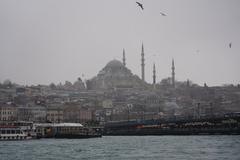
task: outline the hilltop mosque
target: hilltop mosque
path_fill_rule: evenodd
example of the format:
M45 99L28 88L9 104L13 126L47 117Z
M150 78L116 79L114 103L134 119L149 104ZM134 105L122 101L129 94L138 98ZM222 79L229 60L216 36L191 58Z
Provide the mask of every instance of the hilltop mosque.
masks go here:
M145 62L144 55L144 47L142 43L141 60L141 79L136 75L133 74L126 66L125 50L123 49L123 60L121 63L119 60L115 60L115 59L108 62L106 66L101 70L99 72L96 76L91 79L87 81L87 88L91 90L95 90L104 89L102 90L109 89L119 88L138 89L145 89L150 87L151 85L146 82L145 81L145 65L144 60ZM153 86L155 86L156 80L156 76L155 63L153 66ZM173 64L174 66L174 61Z

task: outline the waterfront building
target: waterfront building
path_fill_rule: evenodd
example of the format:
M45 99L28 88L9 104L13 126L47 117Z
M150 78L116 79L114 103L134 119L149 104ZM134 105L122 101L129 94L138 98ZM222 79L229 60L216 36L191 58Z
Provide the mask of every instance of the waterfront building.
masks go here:
M45 106L41 106L38 105L31 107L30 111L31 110L32 117L31 121L36 122L42 123L46 122L47 112L46 108Z
M53 108L48 108L47 111L47 118L46 118L48 122L56 123L60 123L63 122L63 111L62 107L55 107Z
M71 104L67 104L64 106L63 115L63 121L66 122L77 123L81 123L91 121L93 120L92 113L92 111L87 109L87 108L82 107L79 105Z
M16 121L17 119L17 109L15 105L11 104L0 104L0 121Z
M30 107L26 106L18 106L17 111L18 112L17 116L17 120L20 121L31 121L31 119L33 119L32 111Z

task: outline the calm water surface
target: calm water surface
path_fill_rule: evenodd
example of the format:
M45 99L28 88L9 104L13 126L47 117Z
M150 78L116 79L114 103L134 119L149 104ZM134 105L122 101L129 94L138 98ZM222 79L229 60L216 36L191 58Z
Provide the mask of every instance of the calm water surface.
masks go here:
M96 159L101 160L105 159L114 160L122 159L133 160L145 159L178 160L202 160L206 159L211 160L240 160L240 136L105 136L107 137L88 139L46 139L23 141L0 141L0 160L66 160L71 159L75 160L90 159Z

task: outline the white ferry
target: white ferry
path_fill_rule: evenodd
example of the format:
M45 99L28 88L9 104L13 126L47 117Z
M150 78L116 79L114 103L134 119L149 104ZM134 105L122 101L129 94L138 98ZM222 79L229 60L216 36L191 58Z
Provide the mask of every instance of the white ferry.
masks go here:
M27 133L23 131L20 127L14 126L0 126L0 141L7 140L23 140L32 139L32 136L31 136Z

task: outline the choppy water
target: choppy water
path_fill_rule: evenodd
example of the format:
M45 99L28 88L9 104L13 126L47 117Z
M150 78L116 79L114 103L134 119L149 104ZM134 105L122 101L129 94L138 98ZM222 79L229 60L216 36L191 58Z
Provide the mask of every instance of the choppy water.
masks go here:
M182 160L202 160L206 159L211 160L240 160L240 136L105 136L107 137L88 139L46 139L23 141L0 141L0 160L66 160L71 159L75 160L90 159L96 159L101 160L105 159L114 160L122 159L133 160L146 159L177 160L181 159Z

